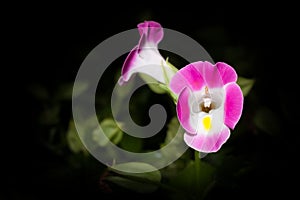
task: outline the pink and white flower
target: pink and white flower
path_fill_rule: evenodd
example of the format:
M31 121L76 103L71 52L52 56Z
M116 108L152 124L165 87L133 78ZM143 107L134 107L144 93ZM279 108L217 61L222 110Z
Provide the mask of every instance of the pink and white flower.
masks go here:
M199 62L191 63L178 71L173 77L170 83L170 87L173 92L178 95L177 110L178 118L182 126L187 131L184 135L184 140L188 146L198 151L207 153L218 151L230 136L230 129L234 129L241 116L243 107L243 94L237 82L237 75L234 69L226 63L219 62L214 65L208 62Z
M130 79L133 74L137 73L141 73L146 74L150 76L160 83L167 85L172 77L176 72L166 61L159 52L158 48L158 44L162 39L164 34L163 29L159 23L152 21L146 21L137 25L140 36L139 44L133 48L127 57L123 65L120 79L119 80L119 84L122 85Z

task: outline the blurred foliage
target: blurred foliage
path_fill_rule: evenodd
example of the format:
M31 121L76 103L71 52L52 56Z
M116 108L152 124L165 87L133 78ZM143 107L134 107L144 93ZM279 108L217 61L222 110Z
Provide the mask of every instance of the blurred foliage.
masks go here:
M70 122L67 133L66 137L68 144L69 147L72 152L76 154L77 153L84 152L84 154L88 154L88 152L84 146L83 145L77 133L75 126L74 121L70 121Z
M158 170L154 167L146 163L136 162L127 162L129 163L125 163L112 166L115 167L110 170L117 173L117 175L111 175L106 177L106 181L107 180L121 186L136 192L141 193L151 193L158 189L161 179L161 174L159 170ZM145 170L150 171L152 172L142 173L135 173L137 172L142 171ZM124 172L125 171L133 171L134 173Z
M239 76L237 82L237 83L241 88L244 96L246 96L250 91L253 86L253 85L255 81L254 79L249 79Z
M214 167L207 163L203 162L198 158L196 158L195 161L190 161L185 168L174 177L170 180L170 185L175 188L176 193L171 194L172 199L179 199L177 195L181 196L181 199L204 199L206 195L213 186L215 183L214 177L215 171Z
M122 130L117 126L115 121L113 119L109 119L107 118L100 123L100 125L102 128L104 133L109 140L115 144L117 144L122 140L123 134ZM92 137L95 142L100 146L104 146L107 144L108 140L104 140L97 131L98 130L94 130L93 134L92 132Z
M224 176L224 172L231 180L231 175L248 168L248 165L241 166L238 162L234 163L230 161L231 169L239 169L236 171L224 171L223 165L230 165L223 162L227 158L223 149L218 153L206 156L209 158L200 159L198 155L193 155L191 148L176 161L162 170L158 170L146 163L125 163L114 165L114 168L108 168L100 163L97 164L102 171L97 170L100 181L99 189L110 193L121 188L127 189L135 193L140 194L149 193L154 194L159 191L159 193L165 192L166 198L175 199L204 199L215 186L219 184ZM91 131L91 138L96 146L100 148L105 146L109 140L115 144L126 150L134 152L142 152L147 151L143 139L133 137L123 133L119 126L123 124L118 122L118 126L108 113L107 117L103 117L100 123L104 133L107 138L103 138L103 136L95 130L89 129L85 129L86 134ZM90 155L82 143L78 135L74 122L70 116L68 125L65 130L65 135L55 129L48 132L49 136L43 139L45 144L52 150L59 152L65 152L68 148L71 152L62 156L69 157L70 164L81 168L83 167L75 163L83 161L77 160L78 155L82 155L87 159ZM58 89L56 94L48 105L51 109L46 107L44 112L41 113L41 125L51 124L55 127L62 123L60 116L63 102L70 101L72 96L70 84L64 84ZM163 139L160 146L162 147L169 143L174 138L176 134L183 134L183 132L178 132L179 124L177 117L173 116L169 121L165 128L166 134L162 135ZM44 88L40 86L35 86L30 88L34 96L41 101L49 101L48 91ZM240 77L238 83L241 87L245 95L249 94L250 90L253 86L253 80ZM145 169L149 168L153 172L145 173L130 173L122 172L123 168L127 170L134 169ZM126 90L121 90L117 87L117 94L121 100L126 94ZM268 131L268 128L264 128L267 123L260 123L261 120L256 120L257 127ZM258 119L270 114L267 111L257 112ZM135 106L139 105L138 101L153 101L137 97ZM53 143L53 135L62 137L57 141ZM144 88L143 91L149 91L154 88ZM173 148L173 153L177 154L177 149ZM89 119L86 119L86 124L89 125ZM117 69L116 76L120 75ZM120 100L120 103L116 105L123 105ZM121 171L115 170L118 167ZM150 93L155 96L155 93L151 92ZM158 96L163 95L159 92ZM162 97L169 98L167 95ZM103 101L99 104L105 104ZM139 116L140 113L134 113ZM83 87L82 91L87 88ZM175 143L181 141L174 141ZM232 184L238 184L233 182Z

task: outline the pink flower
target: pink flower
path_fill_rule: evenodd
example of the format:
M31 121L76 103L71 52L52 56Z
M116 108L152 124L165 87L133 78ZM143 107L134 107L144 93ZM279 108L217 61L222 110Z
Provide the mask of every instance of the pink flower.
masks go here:
M170 83L170 87L173 92L178 95L177 110L178 118L182 126L187 131L184 135L184 140L188 146L198 151L207 153L218 151L230 136L230 129L234 129L241 116L243 107L243 95L241 90L237 83L237 75L234 69L230 66L222 62L219 62L214 65L208 62L196 62L188 65L178 71L173 77Z
M128 81L133 74L138 73L142 73L146 74L150 76L160 83L168 84L171 77L175 74L175 70L167 64L166 60L162 57L158 50L158 44L162 39L164 34L163 29L159 23L152 21L145 21L145 22L138 24L138 28L140 36L139 42L137 46L133 48L127 57L123 65L120 79L119 80L119 84L121 85Z

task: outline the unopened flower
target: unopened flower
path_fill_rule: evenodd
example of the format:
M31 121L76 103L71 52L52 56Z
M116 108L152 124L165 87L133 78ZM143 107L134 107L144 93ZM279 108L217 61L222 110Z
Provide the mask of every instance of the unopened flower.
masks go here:
M167 62L160 54L158 48L158 44L162 39L164 34L163 29L159 23L152 21L145 21L145 22L138 24L138 28L140 36L139 44L133 48L127 57L123 65L120 79L119 80L119 84L121 85L128 81L132 75L136 73L140 73L147 74L160 83L164 84L168 84L170 80L177 70L176 70L170 65Z

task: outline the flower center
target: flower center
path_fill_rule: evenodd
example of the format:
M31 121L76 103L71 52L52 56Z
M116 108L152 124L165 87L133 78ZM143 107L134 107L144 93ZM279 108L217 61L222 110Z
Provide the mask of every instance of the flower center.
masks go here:
M209 111L216 108L215 104L212 101L211 96L208 90L208 88L209 87L205 86L205 96L203 98L203 102L201 102L199 106L200 110L200 111L204 112L209 113Z
M211 99L204 99L204 103L203 101L199 106L200 106L200 111L204 112L209 113L209 111L215 108L215 105L212 101L211 103Z

